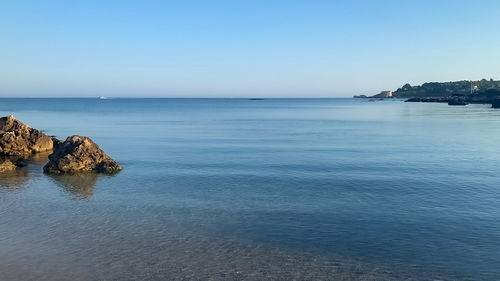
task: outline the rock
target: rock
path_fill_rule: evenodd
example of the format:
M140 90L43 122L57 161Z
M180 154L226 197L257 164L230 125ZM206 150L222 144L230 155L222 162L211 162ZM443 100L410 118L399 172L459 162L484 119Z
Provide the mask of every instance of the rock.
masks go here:
M53 154L49 155L49 162L43 168L45 173L54 174L69 174L81 172L93 172L111 174L118 172L123 169L121 166L102 151L90 138L82 136L75 135L69 137L61 144L56 147Z
M58 139L55 136L51 136L51 138L53 142L53 149L56 150L61 144L62 146L63 141L62 141Z
M0 155L9 156L25 156L36 153L45 151L49 151L53 149L53 142L51 138L40 131L32 128L15 119L12 115L0 118Z
M14 163L9 160L0 160L0 173L14 171L17 167Z
M449 97L417 97L413 98L410 98L405 101L406 102L415 102L434 103L447 103L451 101L451 100L455 100L455 98Z
M414 97L416 98L410 98L404 101L407 102L422 102L422 99L418 97Z
M453 106L464 106L469 104L466 101L458 99L453 99L448 102L448 105Z
M500 99L497 99L493 100L492 104L492 108L500 108Z

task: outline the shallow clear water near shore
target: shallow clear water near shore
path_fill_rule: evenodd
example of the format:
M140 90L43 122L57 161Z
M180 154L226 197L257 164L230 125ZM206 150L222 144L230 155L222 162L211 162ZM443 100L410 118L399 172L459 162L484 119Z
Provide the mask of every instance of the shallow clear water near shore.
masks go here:
M500 132L495 129L500 123L500 112L485 105L450 107L445 104L404 103L399 100L388 100L369 103L364 100L342 99L105 99L0 99L0 115L14 114L18 120L61 138L74 134L88 135L125 168L115 176L73 176L51 177L42 174L43 155L28 167L0 179L0 279L18 280L189 279L240 280L280 279L397 280L495 280L500 278Z

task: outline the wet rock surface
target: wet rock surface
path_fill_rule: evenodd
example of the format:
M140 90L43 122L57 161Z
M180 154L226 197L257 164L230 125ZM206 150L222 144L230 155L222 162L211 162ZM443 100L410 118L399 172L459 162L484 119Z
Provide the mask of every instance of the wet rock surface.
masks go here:
M49 151L53 149L53 142L51 138L40 131L30 127L15 119L11 114L10 116L0 118L0 155L7 156L22 156L24 157L38 152Z
M123 169L121 166L99 148L89 137L75 135L68 137L63 143L58 143L54 151L54 153L49 156L49 163L46 164L43 169L45 173L54 174L71 174L81 172L94 172L108 174L113 174L118 172Z
M14 171L17 167L17 165L10 160L8 159L0 159L0 173L9 172Z

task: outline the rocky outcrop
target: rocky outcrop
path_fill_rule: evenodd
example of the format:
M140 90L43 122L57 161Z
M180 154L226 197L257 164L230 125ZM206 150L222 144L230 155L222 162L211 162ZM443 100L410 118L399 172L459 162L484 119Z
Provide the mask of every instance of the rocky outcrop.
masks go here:
M0 118L0 172L12 171L19 167L27 165L27 161L37 155L42 155L44 151L53 152L49 157L49 162L44 167L44 172L52 174L70 174L80 172L93 172L110 174L115 173L121 170L121 166L102 151L90 138L81 136L72 136L67 138L64 142L52 137L46 135L40 131L30 127L17 120L12 115Z
M53 154L49 155L49 162L44 167L44 172L51 174L70 174L80 172L95 172L99 173L112 174L122 170L122 167L101 150L98 145L93 142L90 138L82 136L75 135L69 137L63 142L57 145Z
M9 156L27 156L31 154L45 151L49 151L53 149L53 142L51 138L40 131L32 128L15 119L12 115L0 118L0 155Z
M422 97L416 97L414 98L410 98L405 101L406 102L420 102L433 103L431 102L440 103L447 103L451 100L453 100L449 97L426 97L420 98Z
M14 171L17 167L12 161L8 160L1 160L0 158L0 173Z

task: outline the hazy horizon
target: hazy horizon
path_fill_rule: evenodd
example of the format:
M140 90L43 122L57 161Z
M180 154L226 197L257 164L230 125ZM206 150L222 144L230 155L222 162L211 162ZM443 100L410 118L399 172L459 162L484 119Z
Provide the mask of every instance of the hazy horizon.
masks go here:
M60 1L22 3L17 1L4 1L0 6L0 42L3 50L0 54L0 97L99 97L245 98L249 97L292 98L348 97L361 94L375 94L383 90L395 90L406 83L416 85L431 81L500 79L500 70L495 64L500 61L500 40L494 35L495 27L500 26L500 1L477 1L472 5L465 1L446 0L409 3L397 1L308 1L254 1L250 2L152 1L145 2L97 1L68 2Z

